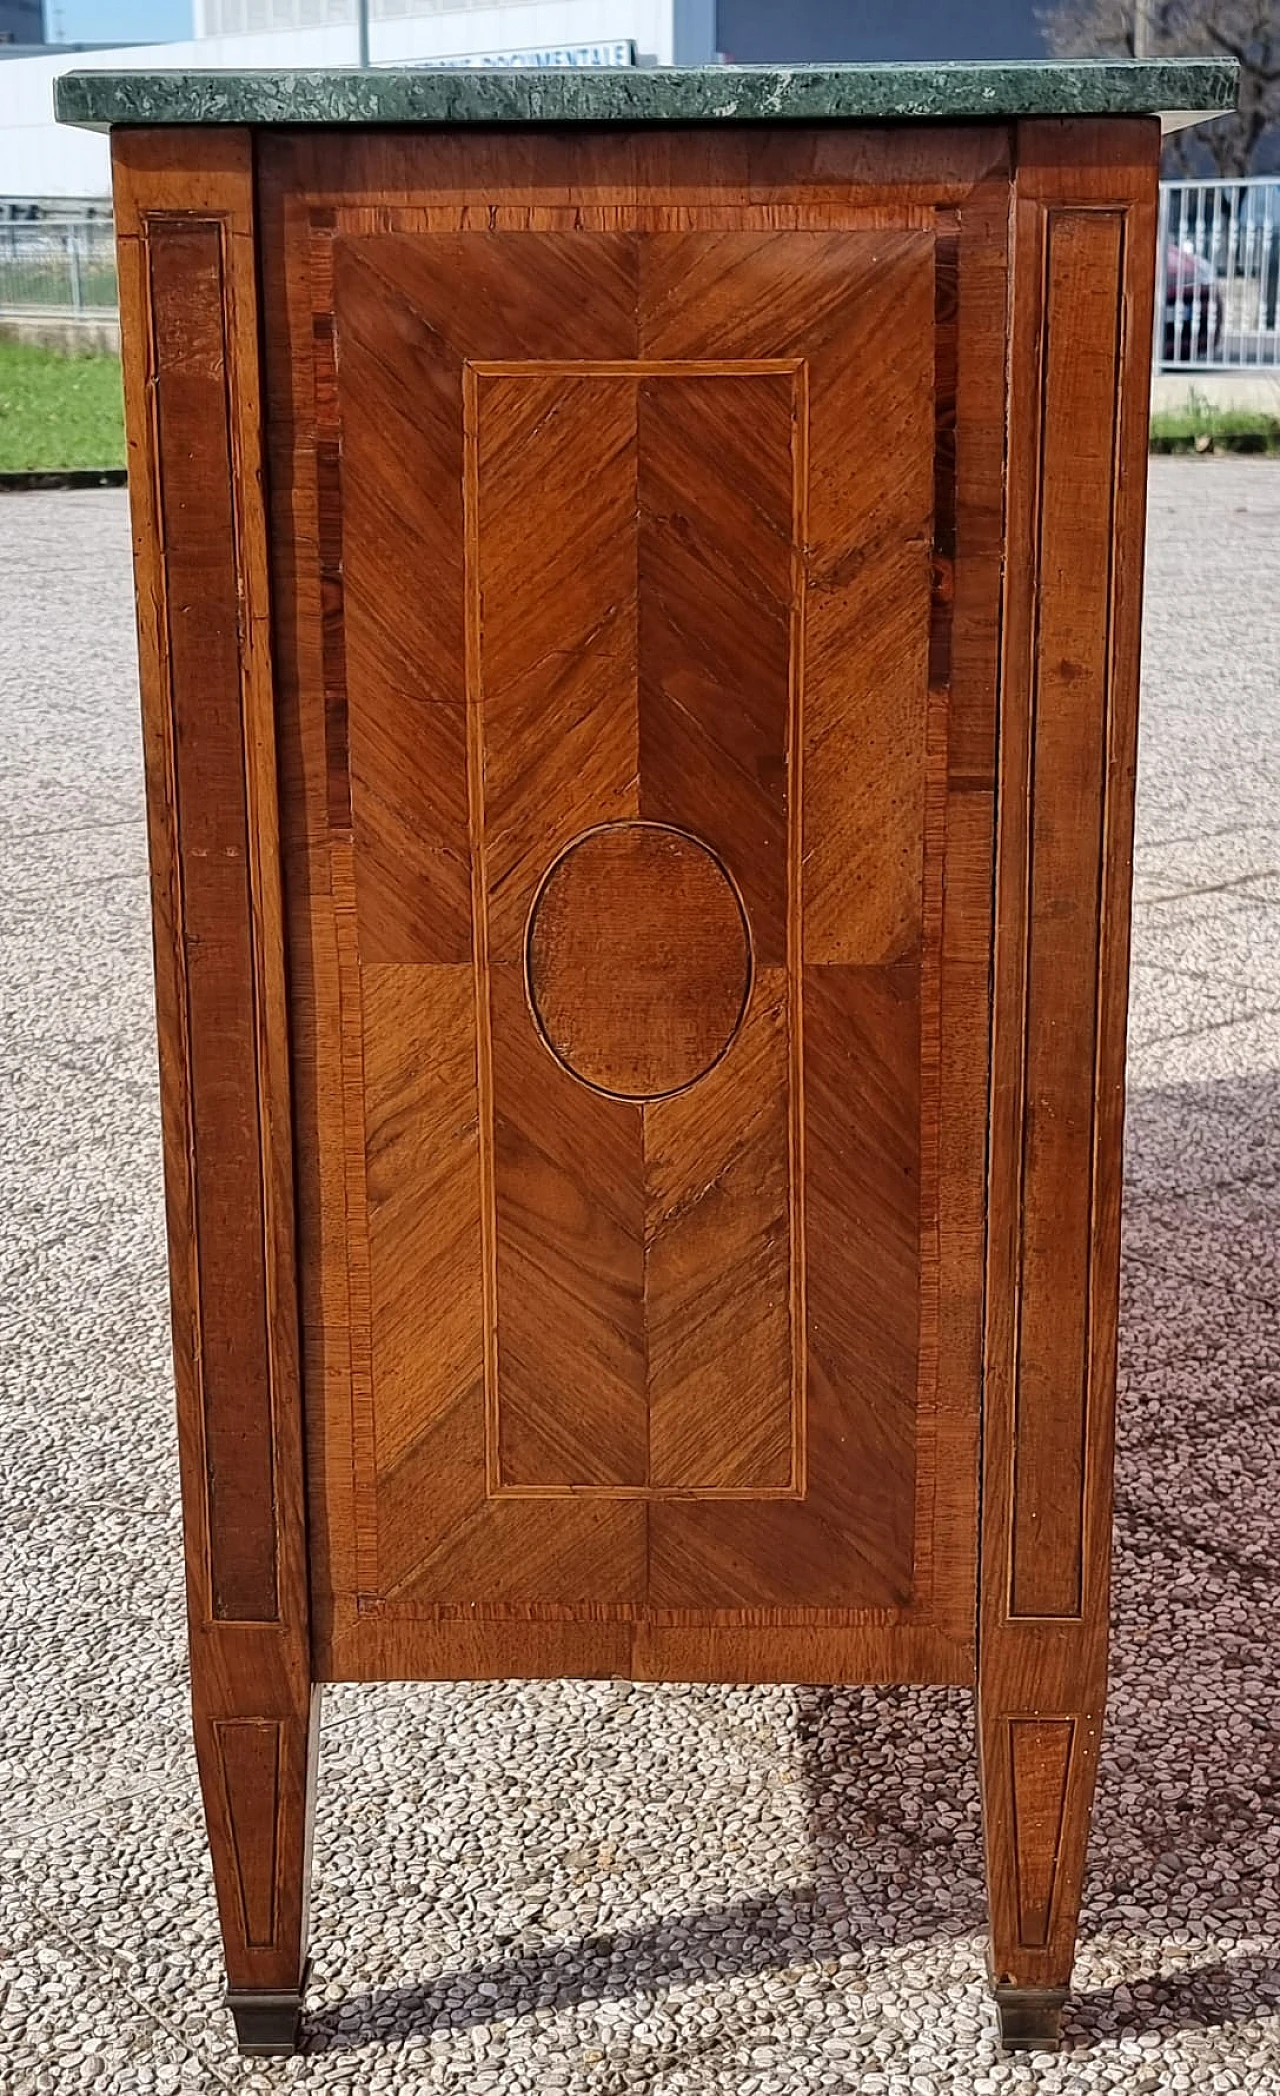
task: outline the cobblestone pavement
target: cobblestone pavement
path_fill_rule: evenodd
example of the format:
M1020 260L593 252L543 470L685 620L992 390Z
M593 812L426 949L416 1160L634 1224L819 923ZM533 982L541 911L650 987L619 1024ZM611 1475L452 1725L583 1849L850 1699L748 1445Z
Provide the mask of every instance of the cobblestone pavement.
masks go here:
M1155 463L1134 995L1115 1671L1067 2053L1002 2060L982 1977L983 1891L969 1698L956 1692L488 1685L333 1691L325 1707L307 2055L284 2063L240 2064L222 2009L212 1895L187 1724L125 502L115 491L0 497L3 1081L0 1090L0 1668L0 2091L224 2089L723 2093L1280 2090L1280 1643L1275 1426L1280 1347L1280 466L1245 460Z

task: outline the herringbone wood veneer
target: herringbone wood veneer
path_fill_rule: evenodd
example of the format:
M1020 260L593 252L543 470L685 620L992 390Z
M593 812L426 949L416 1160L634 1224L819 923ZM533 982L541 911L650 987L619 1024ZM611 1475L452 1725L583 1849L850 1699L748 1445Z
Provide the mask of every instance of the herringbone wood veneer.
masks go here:
M656 1679L977 1681L996 1995L1008 2044L1053 2043L1072 1958L1105 1682L1128 887L1158 124L1064 119L999 128L754 126L398 134L127 130L114 139L196 1741L237 2027L249 2049L287 2049L304 1980L307 1855L322 1679L621 1673Z
M793 1670L796 1635L886 1670L969 1673L972 1613L937 1568L973 1569L977 1243L969 1240L964 1329L941 1319L938 1016L946 927L936 906L946 825L927 835L929 795L946 810L951 650L938 651L937 610L967 552L955 539L956 232L904 163L855 205L726 202L676 170L663 196L508 210L501 168L466 175L458 208L413 201L414 162L437 199L452 187L445 148L419 139L389 189L386 140L341 146L342 170L277 141L264 157L269 287L281 327L310 351L278 374L282 470L317 568L289 583L296 646L281 675L304 779L294 837L295 991L313 1071L298 1194L320 1274L311 1358L326 1393L311 1442L323 1531L313 1545L326 1672L377 1671L393 1637L415 1671L441 1671L463 1623L504 1670L507 1624L524 1624L532 1668L560 1665L572 1624L593 1625L599 1666L614 1670L622 1630L636 1671L667 1671L660 1638L700 1626L756 1635L759 1668ZM981 1057L948 1094L953 1147L980 1171Z

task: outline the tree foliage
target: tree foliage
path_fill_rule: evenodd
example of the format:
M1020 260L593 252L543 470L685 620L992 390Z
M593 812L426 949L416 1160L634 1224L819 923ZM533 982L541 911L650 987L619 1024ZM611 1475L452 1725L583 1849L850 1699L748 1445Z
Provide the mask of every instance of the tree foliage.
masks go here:
M1058 0L1039 14L1049 48L1055 56L1134 57L1214 56L1238 59L1241 69L1239 110L1193 130L1173 135L1166 150L1166 173L1216 172L1224 178L1269 171L1280 162L1280 0Z

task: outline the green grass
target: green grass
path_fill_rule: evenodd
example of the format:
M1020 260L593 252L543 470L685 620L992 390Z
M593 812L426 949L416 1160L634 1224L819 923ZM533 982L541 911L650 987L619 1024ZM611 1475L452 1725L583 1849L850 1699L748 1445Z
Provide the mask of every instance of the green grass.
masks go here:
M0 471L50 470L123 466L125 459L119 358L107 355L69 356L37 347L0 341ZM1159 453L1280 453L1280 418L1260 411L1214 408L1195 394L1186 408L1151 415L1150 448Z
M41 348L0 340L0 471L49 470L122 466L125 461L120 365L118 356L67 356Z
M1260 410L1216 409L1194 392L1186 408L1152 414L1149 445L1153 452L1214 454L1229 453L1280 454L1280 418Z

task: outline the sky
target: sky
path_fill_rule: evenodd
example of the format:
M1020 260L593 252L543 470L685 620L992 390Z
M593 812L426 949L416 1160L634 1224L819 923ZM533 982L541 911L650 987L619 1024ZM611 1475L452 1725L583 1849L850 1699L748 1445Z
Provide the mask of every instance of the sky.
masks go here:
M52 39L95 42L147 42L190 37L192 14L190 0L45 0L46 36Z

